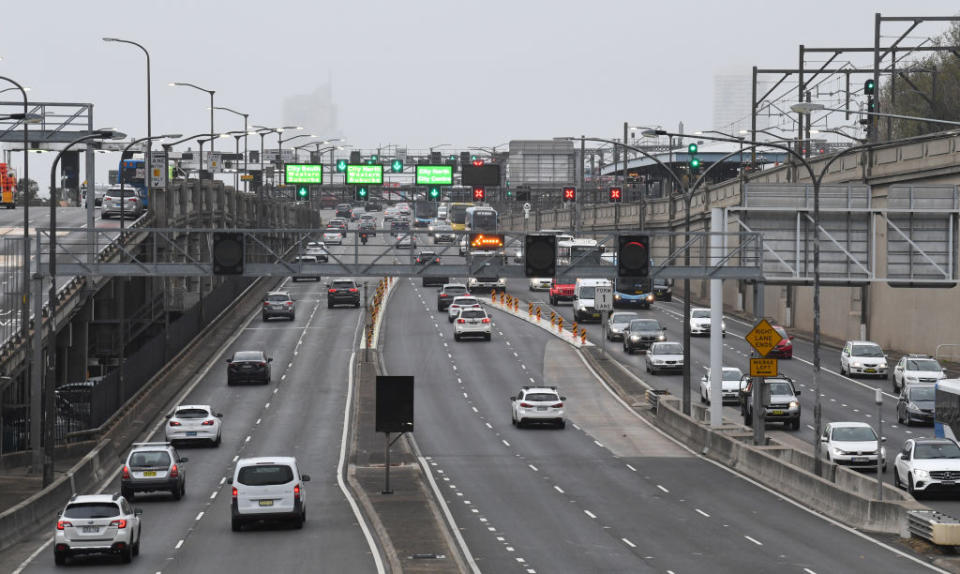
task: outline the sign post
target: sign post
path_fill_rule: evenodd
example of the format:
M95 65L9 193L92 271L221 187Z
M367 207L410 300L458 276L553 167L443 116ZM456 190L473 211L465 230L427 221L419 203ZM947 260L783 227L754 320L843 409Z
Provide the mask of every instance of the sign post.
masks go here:
M597 285L595 292L595 307L601 313L602 335L601 348L604 355L606 354L606 336L608 317L609 313L613 308L613 289L612 285Z
M754 430L754 444L759 445L765 444L765 413L762 389L765 385L765 377L777 376L777 359L751 358L750 368L752 380L753 418L752 422ZM746 340L760 357L765 357L776 345L781 340L781 336L766 319L761 319L746 336Z

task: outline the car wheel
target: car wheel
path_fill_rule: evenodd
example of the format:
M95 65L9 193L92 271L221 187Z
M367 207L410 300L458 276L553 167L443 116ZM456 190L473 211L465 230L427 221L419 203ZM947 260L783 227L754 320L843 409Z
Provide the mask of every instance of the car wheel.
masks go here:
M841 377L842 376L846 376L846 372L845 372L843 364L841 362L840 369L839 368Z
M752 427L752 418L753 417L748 414L744 414L744 422L745 426L750 427Z
M800 426L800 419L798 418L793 421L792 420L792 425L791 425L793 430L799 430Z
M290 322L295 321L295 314L291 314L289 318Z
M557 425L557 428L563 430L561 429L565 429L566 425L565 420L560 420Z
M360 300L356 301L354 305L356 309L360 307L360 302L358 301Z
M888 472L887 471L887 465L888 464L884 463L881 468L881 472L884 473Z
M121 496L127 500L128 502L132 503L135 495L133 489L121 488Z
M891 382L893 393L899 393L899 389L895 378L896 377L891 375Z
M328 301L328 306L327 304L328 309L332 308L334 307L333 303L329 302Z
M555 306L557 305L556 299L554 297L550 297L549 302L550 300L550 305Z
M142 526L141 526L136 543L132 546L132 552L133 556L138 556L140 553L140 542L142 538Z
M453 323L454 319L452 316L448 315L448 321L449 323Z
M897 414L897 420L898 424L903 424L903 417L898 407Z
M213 443L214 448L215 447L219 447L221 444L221 436L219 433Z
M913 481L912 474L908 474L907 488L907 492L916 499L917 494L915 490Z
M241 531L243 525L241 520L235 517L231 519L231 527L232 531L237 532Z
M894 475L893 479L894 485L897 488L902 488L902 484L900 480L898 472L896 468L894 468Z
M305 513L301 513L298 517L294 519L294 524L293 524L295 529L302 529L305 521Z
M120 555L122 563L130 563L132 560L132 550L130 545L125 546Z
M519 419L516 423L517 428L524 428L525 423L523 419Z
M460 342L461 340L461 336L459 333L455 333L454 336L454 338L456 342Z
M179 486L172 488L171 492L173 500L177 501L181 500L181 499L183 495L183 491L182 487Z
M66 560L67 556L64 552L59 552L55 551L54 554L55 565L62 566L66 564Z
M489 333L485 334L485 341L489 342L490 340L491 342L491 335L492 334Z

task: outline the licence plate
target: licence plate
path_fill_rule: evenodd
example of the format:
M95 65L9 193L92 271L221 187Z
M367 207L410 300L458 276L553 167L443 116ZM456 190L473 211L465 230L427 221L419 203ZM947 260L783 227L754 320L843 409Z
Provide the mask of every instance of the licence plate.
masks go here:
M852 460L854 462L867 462L869 458L865 457L853 457Z
M187 437L195 437L197 436L197 432L195 431L187 431L186 434Z
M82 528L82 532L85 533L98 533L100 529L98 526L83 526Z
M784 413L784 411L780 410L772 410L771 413L773 415L783 415Z
M144 471L143 474L143 476L148 477L154 477L157 475L156 471Z
M945 485L955 485L956 483L956 481L941 481L940 484Z
M273 500L259 500L259 506L266 507L273 506Z
M864 370L865 373L875 373L877 372L876 369L870 368Z
M540 406L542 407L537 407L536 411L546 411L547 409L547 407Z
M593 313L591 316L594 318L599 318L600 316L600 314L598 313Z

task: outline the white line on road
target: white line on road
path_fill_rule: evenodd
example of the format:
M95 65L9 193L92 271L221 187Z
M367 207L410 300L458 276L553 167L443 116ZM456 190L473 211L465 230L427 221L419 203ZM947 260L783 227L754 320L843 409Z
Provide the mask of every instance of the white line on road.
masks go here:
M634 472L637 472L637 469L632 466L633 465L627 464L626 463L626 467L630 470Z
M227 478L226 476L220 478L219 484L222 485L224 484ZM234 458L234 463L240 457L236 456Z
M764 545L759 541L747 535L744 535L745 538L750 541L759 546L760 546Z
M259 417L255 423L255 425L259 425L260 424L262 419L260 418Z
M502 439L502 442L505 446L510 447L510 443L507 441Z
M531 383L535 383L535 379L533 377L529 377L529 379Z
M558 491L559 493L564 494L565 494L565 491L563 489L556 485L554 485L554 489Z
M817 574L816 572L808 568L804 568L804 572L808 574Z
M488 422L485 423L485 424L488 428L492 430L493 428L493 426Z
M210 496L209 498L212 500L213 499L215 499L218 493L218 491L213 491Z
M812 431L816 429L811 425L807 424L806 426Z
M202 512L199 512L195 519L195 521L199 521L203 516L204 515L204 511L200 511Z
M695 509L696 512L708 518L710 517L710 514L709 514L705 512L700 509Z
M263 408L268 409L269 409L271 404L272 403L269 402L265 403L265 407Z
M477 413L479 412L477 408L474 406L475 407L471 407L474 412Z
M534 472L538 472L538 468L534 465L532 464L528 464L528 465Z
M626 544L632 548L636 548L636 545L626 538L622 538L621 540Z
M658 483L657 488L661 490L665 493L669 493L669 490L661 485L660 486Z
M247 435L244 441L245 443L250 441L251 440L251 436L249 435Z
M594 440L593 442L599 447L603 448L603 444L598 441Z
M583 512L588 516L593 519L596 519L596 515L591 512L591 511L584 509Z
M184 539L180 539L177 543L176 542L175 549L180 549L184 543Z

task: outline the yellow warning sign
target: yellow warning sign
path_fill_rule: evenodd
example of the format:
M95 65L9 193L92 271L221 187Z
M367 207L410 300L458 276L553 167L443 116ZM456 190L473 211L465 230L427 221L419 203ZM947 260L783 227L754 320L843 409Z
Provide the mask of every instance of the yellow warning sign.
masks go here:
M762 356L766 355L781 341L781 336L766 319L761 319L756 325L745 337L746 341Z
M777 359L767 358L750 358L750 377L776 377L778 374L778 363Z

